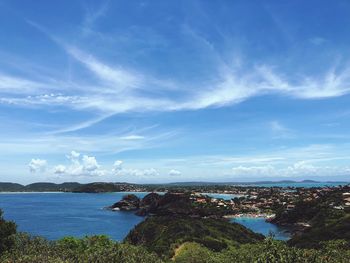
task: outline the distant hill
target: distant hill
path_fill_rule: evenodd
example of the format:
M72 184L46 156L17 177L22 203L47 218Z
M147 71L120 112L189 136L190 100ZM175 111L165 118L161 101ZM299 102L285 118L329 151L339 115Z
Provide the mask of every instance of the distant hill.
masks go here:
M80 185L80 186L73 189L73 192L82 193L80 192L89 193L94 193L109 192L113 192L134 191L139 191L141 187L134 184L124 183L112 183L94 182L96 183L91 183L83 185Z
M9 183L3 182L5 183L0 183L0 192L51 192L55 191L64 192L69 192L78 187L82 185L81 184L76 182L67 182L60 184L41 182L30 184L25 186L20 184L14 183Z
M180 190L184 190L181 188L194 189L197 187L204 191L208 190L212 190L213 186L217 190L229 190L224 188L235 186L258 186L261 184L271 185L272 186L278 184L294 184L296 185L306 183L323 183L321 182L311 180L297 181L283 180L285 181L270 181L248 182L179 182L159 184L137 184L122 182L97 182L85 184L74 182L67 182L59 184L47 182L43 182L33 183L25 186L20 184L7 182L0 182L0 192L39 192L52 191L75 192L97 193L106 192L138 191L157 191ZM346 182L325 182L328 183L348 184Z
M3 192L7 192L7 191L9 192L22 191L24 187L23 185L15 183L4 182L0 182L0 191Z
M282 180L278 181L265 181L245 182L203 182L199 181L189 182L177 182L165 184L162 185L182 186L201 186L220 185L248 185L269 184L290 184L317 183L324 183L320 181L310 180L304 180L300 181L288 180ZM342 181L328 181L325 183L338 183L343 184L348 182Z
M59 184L43 182L38 182L40 183L35 183L27 185L24 187L24 191L33 192L58 191L68 192L80 186L81 186L81 184L76 182L72 182Z

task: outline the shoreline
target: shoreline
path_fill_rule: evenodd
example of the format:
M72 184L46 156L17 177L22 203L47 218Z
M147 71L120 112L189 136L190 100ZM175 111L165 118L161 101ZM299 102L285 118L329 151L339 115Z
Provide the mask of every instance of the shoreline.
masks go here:
M275 217L275 214L258 213L249 213L245 214L240 214L226 215L222 217L230 219L239 218L255 218L270 219Z

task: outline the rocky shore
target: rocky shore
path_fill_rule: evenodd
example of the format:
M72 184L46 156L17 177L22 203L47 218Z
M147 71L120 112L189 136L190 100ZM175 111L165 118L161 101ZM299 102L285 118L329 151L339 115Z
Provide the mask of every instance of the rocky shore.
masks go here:
M197 195L195 196L190 193L166 193L162 195L155 193L150 193L141 199L132 194L125 195L121 200L106 208L115 211L135 211L135 214L141 216L152 215L165 216L170 215L179 216L202 217L222 218L224 215L228 215L232 212L228 206L218 206L216 202L209 202L212 198ZM203 198L207 198L208 202L200 202Z

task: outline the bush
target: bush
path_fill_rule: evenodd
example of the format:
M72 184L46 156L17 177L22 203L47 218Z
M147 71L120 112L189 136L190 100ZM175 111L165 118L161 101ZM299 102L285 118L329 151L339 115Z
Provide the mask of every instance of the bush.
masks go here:
M5 253L0 259L0 262L9 263L15 262L18 263L73 263L83 263L87 262L100 263L114 262L137 263L146 263L161 262L158 257L148 252L143 248L130 245L117 243L104 236L93 236L80 239L72 237L67 237L57 241L48 241L45 239L38 237L32 237L26 234L19 233L15 237L15 244L13 248Z
M13 236L16 232L16 224L13 222L4 220L3 216L3 212L0 208L0 255L11 248L14 244Z

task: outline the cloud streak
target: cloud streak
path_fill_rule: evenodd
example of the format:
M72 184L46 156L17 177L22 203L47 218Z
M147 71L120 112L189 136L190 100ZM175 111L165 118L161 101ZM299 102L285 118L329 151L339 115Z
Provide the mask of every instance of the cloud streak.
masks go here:
M199 110L211 107L222 107L240 103L253 97L270 94L284 95L302 99L321 99L342 96L350 92L350 69L345 68L338 72L332 69L324 75L312 77L305 77L293 83L274 71L267 65L257 66L248 72L228 67L218 76L214 77L208 84L191 83L188 90L182 88L182 83L171 82L155 77L146 77L141 73L118 66L110 66L97 59L92 55L86 53L75 47L69 47L65 50L97 78L97 85L81 89L74 94L67 95L69 84L62 84L60 93L44 93L35 95L40 87L44 92L47 84L5 75L0 75L1 82L0 87L0 92L8 94L2 94L0 102L23 106L63 106L80 110L98 110L105 113L114 114L129 112ZM173 93L154 96L154 90L168 90L168 86L176 87ZM77 83L73 86L85 86ZM10 94L23 95L14 97ZM48 87L47 92L52 91ZM154 85L155 81L159 85ZM74 91L74 87L70 92Z

